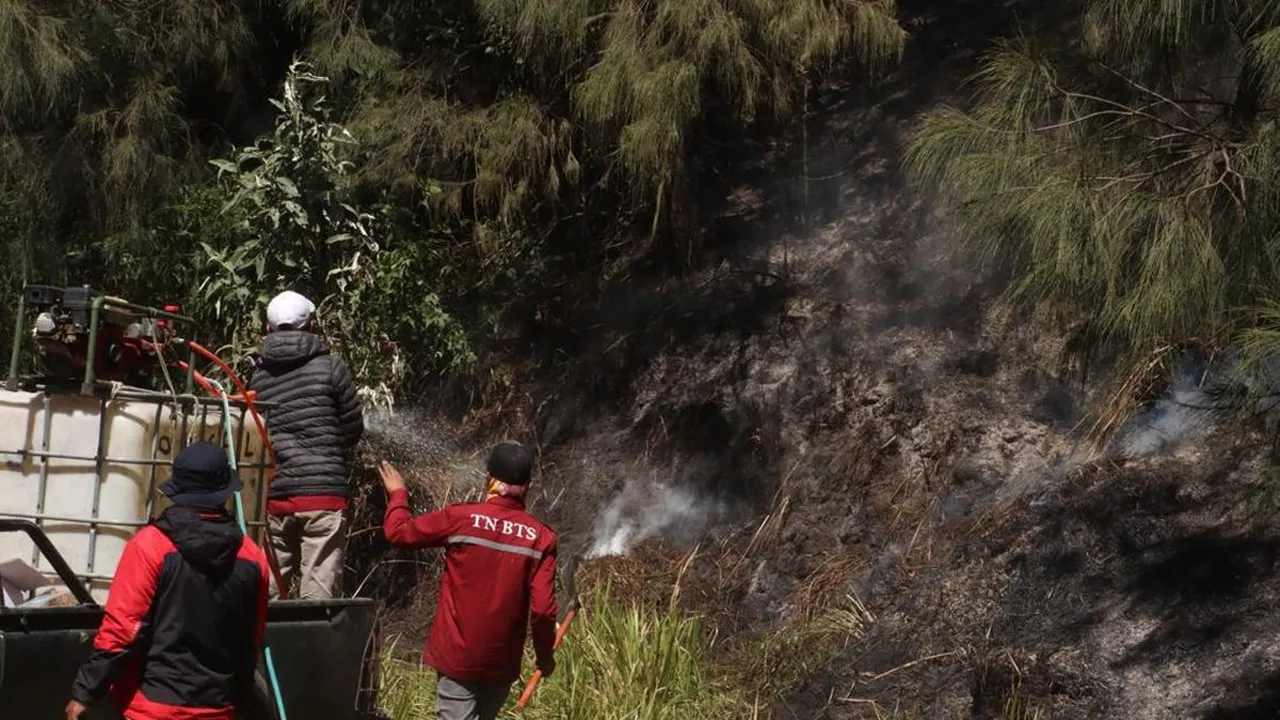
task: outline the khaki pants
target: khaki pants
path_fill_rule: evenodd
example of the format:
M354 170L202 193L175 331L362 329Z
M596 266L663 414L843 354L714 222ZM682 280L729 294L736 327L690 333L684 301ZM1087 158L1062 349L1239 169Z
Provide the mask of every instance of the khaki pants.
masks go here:
M344 552L347 539L347 522L344 511L302 511L294 514L268 517L271 542L285 587L291 589L295 578L300 576L298 600L341 598L344 570ZM270 597L277 600L280 596L274 576L271 580Z
M510 688L510 684L494 684L461 682L443 675L438 675L437 699L439 720L495 720L504 704Z

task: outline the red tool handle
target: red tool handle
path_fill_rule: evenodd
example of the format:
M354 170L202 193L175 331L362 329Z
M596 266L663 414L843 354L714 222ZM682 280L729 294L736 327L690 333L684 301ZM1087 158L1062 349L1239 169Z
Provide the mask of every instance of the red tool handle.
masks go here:
M541 670L535 670L528 684L517 702L517 708L524 708L530 700L533 693L542 676ZM553 645L553 649L558 649L569 626L576 615L576 609L570 609L567 613L559 628Z

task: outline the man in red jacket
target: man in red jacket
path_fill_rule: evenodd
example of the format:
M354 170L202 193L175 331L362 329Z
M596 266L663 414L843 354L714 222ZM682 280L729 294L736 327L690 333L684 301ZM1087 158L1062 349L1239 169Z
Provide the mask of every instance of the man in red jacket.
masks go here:
M80 668L65 713L67 720L77 720L87 708L108 693L125 720L236 720L236 707L244 707L253 692L255 668L262 645L268 599L268 566L263 550L243 534L225 504L242 483L229 469L226 453L214 443L197 442L184 449L175 460L171 478L159 489L174 503L127 542L118 563L92 652Z
M551 529L526 512L523 498L532 473L532 455L523 445L506 441L493 449L487 462L487 498L484 502L454 505L412 518L403 479L390 463L382 462L381 475L389 497L384 522L384 534L393 545L413 548L446 547L445 565L437 609L424 654L424 662L438 672L438 708L440 720L493 720L502 708L512 683L519 678L527 625L531 631L537 667L548 678L555 668L553 649L557 611L555 592L557 537Z

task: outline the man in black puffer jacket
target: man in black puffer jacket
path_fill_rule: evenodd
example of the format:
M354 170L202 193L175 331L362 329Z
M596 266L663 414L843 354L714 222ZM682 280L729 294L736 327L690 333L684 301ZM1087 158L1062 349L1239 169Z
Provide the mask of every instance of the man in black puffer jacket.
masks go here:
M363 432L363 416L353 377L342 359L331 353L325 342L313 333L315 305L298 293L287 291L274 297L267 307L267 331L251 386L259 401L275 405L267 410L266 422L276 458L276 472L270 486L267 508L271 540L286 587L300 574L300 599L341 598L347 528L348 465ZM273 578L272 597L280 597Z

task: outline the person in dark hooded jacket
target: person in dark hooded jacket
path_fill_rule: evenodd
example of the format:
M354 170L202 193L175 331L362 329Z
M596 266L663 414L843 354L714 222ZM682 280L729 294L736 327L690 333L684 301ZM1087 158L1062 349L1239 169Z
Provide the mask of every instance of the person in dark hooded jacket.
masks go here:
M114 575L102 621L89 656L79 669L65 713L67 720L77 720L86 709L108 694L125 720L236 720L236 708L245 706L254 690L256 662L262 647L268 599L269 571L263 550L244 534L226 508L227 501L242 484L229 468L226 453L217 445L202 441L185 448L175 460L172 476L160 489L173 504L126 543Z
M275 454L275 473L268 491L268 518L271 543L286 591L297 577L300 599L323 599L341 597L347 532L348 464L364 430L362 410L348 366L313 332L315 307L306 297L288 290L274 297L267 307L267 325L251 387L259 401L273 405L266 413L266 424ZM281 596L272 579L272 598Z

